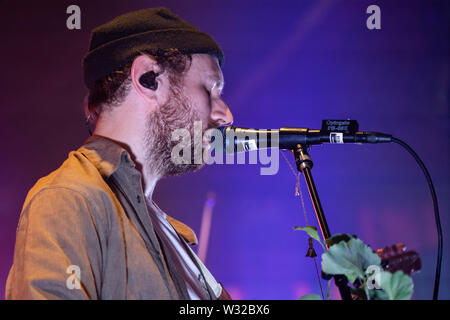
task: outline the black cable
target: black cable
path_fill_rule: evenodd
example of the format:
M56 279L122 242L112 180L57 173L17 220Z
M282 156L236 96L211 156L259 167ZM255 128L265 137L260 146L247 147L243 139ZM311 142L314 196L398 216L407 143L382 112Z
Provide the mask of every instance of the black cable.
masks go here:
M317 264L316 259L316 257L313 257L314 262L316 271L317 278L319 283L321 293L323 301L327 300L325 298L325 297L322 286L321 279Z
M438 299L441 265L442 264L443 240L442 231L439 213L438 204L436 193L432 182L431 177L423 162L411 147L401 140L393 137L392 136L391 141L396 143L400 145L406 149L414 158L419 165L425 175L430 191L433 203L434 211L434 215L437 229L438 239L438 247L437 262L436 267L434 288L433 295L433 301Z

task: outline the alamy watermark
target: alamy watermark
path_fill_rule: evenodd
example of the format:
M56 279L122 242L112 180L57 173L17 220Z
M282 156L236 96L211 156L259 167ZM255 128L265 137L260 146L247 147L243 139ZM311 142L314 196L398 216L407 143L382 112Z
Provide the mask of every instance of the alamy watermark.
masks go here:
M366 282L367 288L371 290L376 289L381 289L381 284L380 286L381 280L381 272L382 270L380 266L376 265L371 265L367 268L366 273L368 276Z
M81 8L77 5L69 5L66 9L66 14L70 15L66 18L66 27L70 30L81 30ZM370 30L381 30L381 8L377 5L369 5L366 10L366 14L370 14L366 21L366 27Z
M379 6L375 5L371 5L367 8L366 13L371 15L366 19L366 27L370 30L380 30L381 28L381 10Z
M71 275L67 278L66 283L66 287L71 290L76 289L81 289L81 271L79 266L75 265L71 265L66 269L66 273Z
M66 27L70 30L75 30L73 29L80 30L81 28L81 10L79 6L77 5L71 5L67 7L66 12L68 14L70 14L67 19L66 22Z

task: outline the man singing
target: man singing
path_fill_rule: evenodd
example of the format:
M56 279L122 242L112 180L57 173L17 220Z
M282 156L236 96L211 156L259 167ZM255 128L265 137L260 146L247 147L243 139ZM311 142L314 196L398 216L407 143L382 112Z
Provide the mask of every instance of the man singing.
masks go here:
M68 159L55 171L39 180L28 193L22 210L17 233L13 265L7 278L6 299L217 299L230 298L226 292L205 267L189 246L197 241L195 234L189 227L165 214L152 200L152 193L158 180L166 176L178 175L200 169L202 162L176 163L171 158L172 149L178 142L172 140L172 132L177 129L187 129L193 138L194 123L201 123L202 134L219 126L231 125L233 117L220 95L224 82L221 67L223 60L222 51L212 38L163 7L136 11L118 17L92 31L89 50L83 60L85 83L89 90L87 105L90 117L96 119L95 130L82 147L69 153ZM208 138L200 141L200 151L208 147Z

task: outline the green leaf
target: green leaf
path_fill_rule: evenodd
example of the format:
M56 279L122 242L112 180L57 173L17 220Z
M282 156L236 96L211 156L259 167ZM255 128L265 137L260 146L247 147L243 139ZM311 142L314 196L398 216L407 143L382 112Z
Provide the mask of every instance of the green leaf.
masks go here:
M332 282L331 278L329 281L328 279L327 292L327 300L331 300L331 289L330 291Z
M316 294L308 294L306 295L305 295L299 298L298 300L322 300L320 296Z
M349 241L353 238L351 235L347 234L336 234L325 240L325 242L327 245L329 247L342 241L348 242Z
M352 238L347 242L344 240L329 247L328 251L322 254L322 271L328 274L334 275L339 274L344 274L352 284L357 278L364 280L365 271L369 265L380 265L381 261L379 257L366 245L359 239Z
M381 260L379 256L375 253L373 251L370 247L363 243L363 241L359 239L352 238L348 243L350 250L354 255L355 259L357 263L362 269L365 272L369 266L373 265L380 266Z
M320 239L318 234L317 229L315 226L307 226L305 227L294 227L294 230L300 230L304 231L311 237L320 243L325 252L326 250L326 249L324 245Z
M370 296L372 300L389 300L389 298L385 291L381 290L369 290Z
M413 293L414 284L410 276L406 275L403 271L399 270L393 274L389 272L385 271L381 272L380 279L380 286L385 292L390 300L410 300Z
M354 282L357 276L361 274L359 267L352 261L352 257L346 243L343 241L330 247L328 251L322 254L322 271L328 274L334 275L338 274L342 274L346 275L350 282Z

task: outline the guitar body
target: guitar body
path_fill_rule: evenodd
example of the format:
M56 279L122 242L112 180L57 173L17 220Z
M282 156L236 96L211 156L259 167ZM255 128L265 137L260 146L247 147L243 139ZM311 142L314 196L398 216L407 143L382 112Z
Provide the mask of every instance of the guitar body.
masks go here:
M395 245L381 249L375 251L381 259L381 265L383 269L392 273L401 270L406 274L411 275L411 274L420 270L422 266L421 260L418 253L415 251L407 251L406 246L402 243L397 243Z

